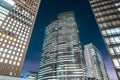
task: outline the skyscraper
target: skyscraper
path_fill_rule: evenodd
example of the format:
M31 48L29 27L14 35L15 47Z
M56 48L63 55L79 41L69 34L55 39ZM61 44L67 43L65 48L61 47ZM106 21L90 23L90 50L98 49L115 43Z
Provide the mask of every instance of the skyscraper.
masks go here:
M74 13L72 12L63 12L58 15L56 20L55 20L50 24L46 27L44 43L43 44L43 52L41 56L41 60L40 64L39 73L38 79L41 80L85 80L84 75L85 77L85 72L82 60L82 53L79 38L78 32L77 25L75 21Z
M34 24L38 9L39 8L40 0L0 0L0 75L11 76L15 76L15 77L19 76L21 71L24 60L26 53L30 38Z
M97 79L98 80L109 80L105 66L104 62L103 61L101 56L101 52L91 43L84 46L84 49L85 47L84 54L87 67L88 77Z
M97 22L99 26L99 28L101 32L103 38L106 46L108 50L109 54L110 52L111 59L114 65L115 70L116 70L117 75L119 79L120 80L120 0L90 0L90 3L94 14Z

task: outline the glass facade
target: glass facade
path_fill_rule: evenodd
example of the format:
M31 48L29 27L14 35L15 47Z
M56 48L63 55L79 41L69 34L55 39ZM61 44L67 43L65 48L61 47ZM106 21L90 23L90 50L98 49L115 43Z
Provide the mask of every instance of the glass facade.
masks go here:
M10 0L0 0L0 27L1 25L10 11L11 10L12 10L14 5L16 1Z
M0 74L0 80L36 80L34 79L27 79L14 77L6 76L1 76Z
M77 25L75 21L74 14L73 12L63 12L65 13L60 13L57 18L57 19L52 22L52 23L47 26L45 33L45 35L43 47L43 52L41 56L41 60L40 64L38 80L85 80L85 72L82 60L82 53L79 39Z
M23 78L26 79L34 80L38 80L38 72L29 71L29 72L25 74Z
M19 76L20 72L21 71L24 60L24 58L26 54L26 52L30 38L32 31L34 23L38 9L40 1L41 0L30 0L32 1L26 0L0 0L0 75L13 76Z
M85 47L84 54L87 67L88 77L91 78L95 78L97 80L109 80L108 75L106 70L105 65L103 61L101 56L101 52L91 43L84 46L84 49Z
M90 0L90 3L93 10L93 12L96 18L97 24L98 22L99 28L100 30L105 43L109 53L110 53L111 58L115 68L117 74L119 79L120 79L120 0Z

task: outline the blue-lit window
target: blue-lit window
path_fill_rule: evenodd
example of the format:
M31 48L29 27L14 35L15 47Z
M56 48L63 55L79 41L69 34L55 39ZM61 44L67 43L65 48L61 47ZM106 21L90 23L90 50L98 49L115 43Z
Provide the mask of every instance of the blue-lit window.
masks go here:
M10 11L0 6L0 13L7 15L9 12Z
M111 55L115 55L113 48L109 48L109 51Z
M111 31L110 30L106 30L106 33L109 35L111 35Z
M109 39L112 44L115 44L115 41L113 37L112 37L110 38Z
M102 33L105 37L107 35L105 30L103 30Z
M4 20L6 16L2 14L0 14L0 20Z
M116 68L120 68L120 61L117 60L119 59L113 59L113 62Z
M115 29L111 29L103 30L102 33L104 36L111 35L113 35L120 34L120 28L113 28Z
M109 39L112 45L113 44L119 44L120 42L120 37L113 37L109 38Z
M114 50L116 54L120 54L120 48L118 47L114 47Z
M13 7L15 3L15 0L0 0L0 27L3 21L4 21L10 10L12 10Z
M13 6L15 3L15 1L13 0L2 0L9 4Z
M120 6L120 1L119 3L115 3L115 6Z
M107 45L110 45L110 42L108 38L105 38L105 43L106 41Z
M116 43L120 43L120 37L114 37Z

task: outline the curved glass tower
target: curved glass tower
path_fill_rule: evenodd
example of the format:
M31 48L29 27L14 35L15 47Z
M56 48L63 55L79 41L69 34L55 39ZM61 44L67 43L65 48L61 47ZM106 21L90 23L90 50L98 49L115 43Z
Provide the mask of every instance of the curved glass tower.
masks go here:
M85 80L84 77L85 73L84 72L82 60L82 53L79 38L78 32L77 25L75 21L74 14L73 12L63 12L65 13L60 13L57 18L57 19L47 26L45 33L45 37L43 47L43 52L41 56L41 61L39 71L39 75L38 80Z

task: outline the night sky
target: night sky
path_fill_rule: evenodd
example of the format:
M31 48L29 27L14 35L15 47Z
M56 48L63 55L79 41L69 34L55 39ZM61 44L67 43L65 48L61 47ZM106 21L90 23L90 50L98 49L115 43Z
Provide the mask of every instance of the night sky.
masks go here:
M111 80L117 80L116 77L114 70L112 65L108 54L105 47L101 36L96 22L93 14L89 4L88 0L42 0L41 3L38 13L37 17L33 31L30 42L26 56L25 60L21 74L24 74L30 71L38 71L39 66L40 62L40 56L42 52L42 49L44 33L45 27L51 23L56 18L59 13L69 11L74 11L75 13L75 15L76 21L78 25L81 44L83 49L84 49L83 47L84 45L89 43L92 42L102 53L103 61L104 59L105 63L109 76Z

